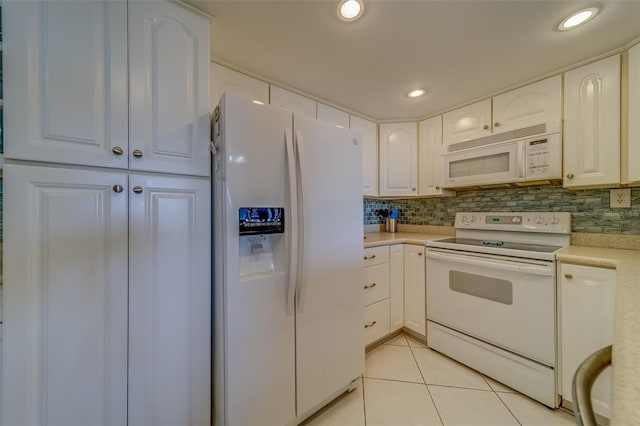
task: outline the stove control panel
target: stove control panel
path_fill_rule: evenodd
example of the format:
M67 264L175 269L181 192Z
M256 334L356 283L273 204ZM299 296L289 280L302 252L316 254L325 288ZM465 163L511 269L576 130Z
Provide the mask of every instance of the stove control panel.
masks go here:
M571 218L570 213L559 212L471 212L469 213L456 213L455 227L461 229L477 229L513 231L543 232L546 233L570 233L571 227Z

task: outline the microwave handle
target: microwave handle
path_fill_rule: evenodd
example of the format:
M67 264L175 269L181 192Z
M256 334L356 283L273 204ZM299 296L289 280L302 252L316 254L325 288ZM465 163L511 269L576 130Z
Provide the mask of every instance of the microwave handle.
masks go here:
M525 178L526 159L526 141L522 140L518 145L517 160L517 178Z

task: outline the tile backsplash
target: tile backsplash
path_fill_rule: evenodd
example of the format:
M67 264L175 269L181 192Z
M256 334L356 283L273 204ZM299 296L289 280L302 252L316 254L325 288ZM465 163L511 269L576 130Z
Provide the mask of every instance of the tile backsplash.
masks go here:
M386 200L364 199L364 225L382 223L383 219L376 215L377 209L399 209L401 213L398 219L400 224L453 226L456 212L473 211L477 212L502 211L550 211L569 212L572 216L572 232L640 235L640 188L633 188L631 194L631 208L610 208L610 189L592 189L571 191L563 188L560 184L523 188L488 189L475 191L458 192L455 197L441 198Z

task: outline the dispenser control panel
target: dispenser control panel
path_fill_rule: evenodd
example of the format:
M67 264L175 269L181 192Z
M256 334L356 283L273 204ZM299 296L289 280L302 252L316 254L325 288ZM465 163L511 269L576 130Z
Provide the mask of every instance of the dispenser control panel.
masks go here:
M239 209L239 235L243 236L250 235L273 234L284 233L285 229L284 212L284 208L280 207L243 207Z

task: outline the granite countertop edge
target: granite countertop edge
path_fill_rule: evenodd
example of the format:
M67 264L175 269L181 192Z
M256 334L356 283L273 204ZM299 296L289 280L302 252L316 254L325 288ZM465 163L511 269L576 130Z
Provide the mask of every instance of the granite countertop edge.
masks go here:
M404 232L389 233L383 232L373 232L369 233L365 233L364 248L378 247L387 245L406 244L419 245L424 246L429 241L447 238L451 238L452 235L426 233Z

